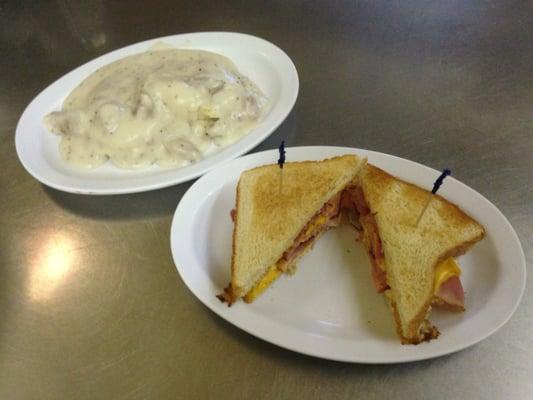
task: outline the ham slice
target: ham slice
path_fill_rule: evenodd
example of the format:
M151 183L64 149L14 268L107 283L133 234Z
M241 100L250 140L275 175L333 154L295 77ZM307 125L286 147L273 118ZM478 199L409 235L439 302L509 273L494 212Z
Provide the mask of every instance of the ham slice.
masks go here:
M315 237L311 237L311 238L304 242L297 244L299 245L293 246L283 254L283 257L282 257L284 261L283 266L288 265L302 253L303 253L306 248L311 244L314 238Z
M370 209L366 201L363 190L360 186L352 186L350 189L350 195L359 215L364 216L370 214Z
M374 257L371 258L372 264L372 277L375 288L378 293L381 293L390 288L391 287L387 284L386 277L386 273L383 269L379 267Z
M341 206L344 212L349 216L349 220L352 221L357 219L362 228L360 239L368 249L372 264L372 277L375 288L379 294L390 288L386 280L386 264L378 228L375 218L367 204L362 188L359 186L349 186L342 195ZM456 310L464 310L464 291L459 277L455 276L450 278L441 285L434 297L433 304L447 307ZM351 223L357 228L357 224Z
M461 311L465 309L464 304L464 292L459 276L453 276L447 280L440 286L435 294L436 299L437 301L433 304L441 305Z
M353 225L361 232L360 239L366 246L370 255L372 264L372 268L371 272L374 285L377 292L381 293L390 288L386 280L386 270L385 259L377 225L375 218L368 206L361 187L357 186L349 186L346 190L341 201L341 206L348 216ZM353 222L354 220L358 220L357 224Z
M381 242L378 231L377 224L373 215L369 213L360 219L364 228L362 241L367 245L372 264L372 276L374 285L377 292L381 293L391 287L387 284L386 275L386 264Z
M299 234L290 248L282 255L282 263L278 267L280 270L285 271L297 257L303 253L307 247L311 245L316 237L323 231L339 224L340 203L341 193L339 193L327 202L313 217L306 225Z

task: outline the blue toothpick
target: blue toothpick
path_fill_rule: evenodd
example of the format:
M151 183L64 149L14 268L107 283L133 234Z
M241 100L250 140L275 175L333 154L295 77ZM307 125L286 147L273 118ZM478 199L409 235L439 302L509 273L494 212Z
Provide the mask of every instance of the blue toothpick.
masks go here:
M447 176L451 175L451 170L447 169L444 169L440 176L437 179L434 183L433 189L432 190L432 194L436 194L436 193L442 184L444 180Z
M425 213L431 201L443 183L444 179L448 176L451 175L451 170L448 169L444 169L440 176L438 177L434 183L432 191L427 200L425 205L422 210L415 224L417 227L421 219Z
M277 162L281 169L282 169L285 162L285 146L284 141L283 139L279 147L279 154L280 156Z
M279 147L279 157L278 162L277 162L280 168L279 183L279 192L281 193L282 188L283 172L282 174L284 164L285 162L285 146L284 141L283 139Z

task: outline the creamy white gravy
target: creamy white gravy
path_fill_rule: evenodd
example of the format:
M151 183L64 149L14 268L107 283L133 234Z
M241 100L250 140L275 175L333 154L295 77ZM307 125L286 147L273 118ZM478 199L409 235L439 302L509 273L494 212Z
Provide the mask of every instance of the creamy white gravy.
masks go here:
M206 51L169 49L165 48L123 58L101 68L80 83L65 100L61 111L53 112L45 117L45 124L49 130L62 136L60 151L62 158L73 165L84 168L92 168L109 161L122 168L137 168L157 164L162 167L182 167L193 163L234 142L251 131L260 121L269 107L269 101L255 84L238 72L236 66L226 57Z

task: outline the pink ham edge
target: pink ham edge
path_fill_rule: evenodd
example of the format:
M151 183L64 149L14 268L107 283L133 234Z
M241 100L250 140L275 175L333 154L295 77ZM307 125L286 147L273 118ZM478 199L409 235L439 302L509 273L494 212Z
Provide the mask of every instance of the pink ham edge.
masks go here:
M439 288L434 295L445 303L450 306L459 308L464 310L464 292L459 276L453 276L444 282Z
M339 220L334 216L316 232L313 236L309 237L306 241L302 242L295 246L294 246L283 254L283 259L289 264L303 252L311 243L321 231L334 227L338 226Z
M380 268L377 264L377 260L376 262L375 259L372 259L372 270L371 270L373 282L376 290L379 294L390 288L386 280L386 272Z

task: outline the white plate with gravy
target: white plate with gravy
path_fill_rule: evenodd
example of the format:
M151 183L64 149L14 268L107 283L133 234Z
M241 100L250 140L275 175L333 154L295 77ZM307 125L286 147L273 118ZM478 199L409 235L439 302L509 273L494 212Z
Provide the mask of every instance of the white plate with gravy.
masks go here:
M465 312L457 313L434 309L429 320L441 330L438 339L416 345L401 345L396 333L392 315L382 295L377 293L372 282L369 258L362 244L356 241L353 229L341 226L325 233L309 252L302 257L293 276L282 275L250 305L240 301L229 307L216 297L230 281L230 269L233 226L229 211L235 206L235 190L241 172L260 165L275 163L279 152L274 150L247 155L231 161L205 175L193 184L180 201L172 222L170 244L175 264L182 279L195 296L214 313L242 330L281 347L309 355L339 361L365 363L388 363L407 362L432 358L455 352L473 345L493 334L507 322L516 309L524 292L526 277L525 256L515 231L503 214L485 197L452 177L448 177L438 193L456 204L485 227L487 236L457 260L463 272L461 278L465 292ZM368 157L369 162L400 178L429 189L440 172L412 161L374 151L337 147L296 147L286 149L286 161L319 160L343 154L355 154Z
M42 92L29 104L19 120L16 131L16 148L20 161L28 172L45 185L67 192L95 195L120 194L146 191L170 186L193 179L223 163L249 151L273 133L289 114L297 98L299 86L298 74L293 63L286 53L270 42L250 35L227 32L201 32L163 37L145 41L119 49L99 57L73 70L52 84ZM270 102L269 109L257 126L239 140L188 166L176 168L163 168L156 165L135 169L122 169L109 162L93 169L81 169L66 162L61 155L59 149L61 137L48 131L42 119L49 113L60 110L66 97L86 78L100 68L125 57L148 51L158 42L179 49L210 51L229 58L236 66L239 72L255 83Z

